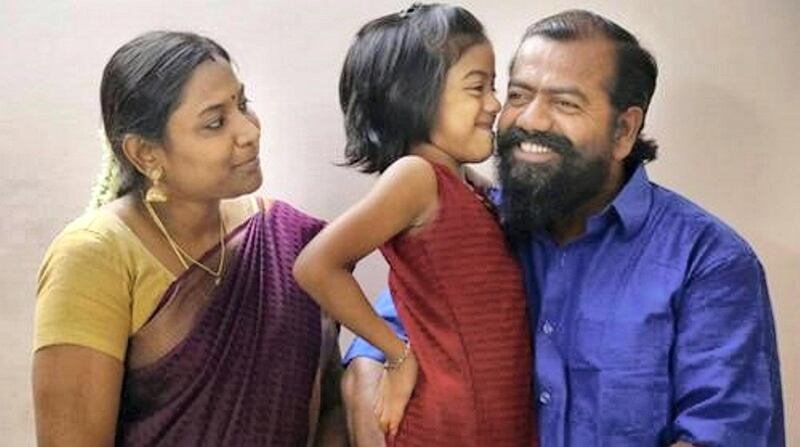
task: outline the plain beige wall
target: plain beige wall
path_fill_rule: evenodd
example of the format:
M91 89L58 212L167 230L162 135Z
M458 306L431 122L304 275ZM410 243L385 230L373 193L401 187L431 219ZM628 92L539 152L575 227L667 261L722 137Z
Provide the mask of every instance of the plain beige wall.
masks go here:
M328 219L336 216L365 192L373 179L331 164L340 159L343 135L336 91L339 68L352 35L367 19L406 7L406 2L369 0L305 1L295 0L209 1L13 1L0 1L0 92L0 192L0 278L4 309L0 316L0 445L26 446L34 443L29 374L36 269L46 246L60 228L84 209L100 162L98 86L103 65L117 46L143 31L158 28L192 30L210 35L226 46L237 61L263 124L262 161L266 176L264 191ZM797 147L800 100L795 80L800 70L800 3L796 0L619 1L485 0L462 3L484 21L497 48L500 95L504 93L507 63L527 23L564 8L585 7L613 18L638 35L657 57L662 73L646 131L661 142L660 159L650 167L651 178L686 195L730 223L756 248L767 270L778 327L789 438L799 445L800 355L792 333L800 324L797 277L800 261L799 151ZM358 271L370 295L378 292L384 280L385 265L374 255Z

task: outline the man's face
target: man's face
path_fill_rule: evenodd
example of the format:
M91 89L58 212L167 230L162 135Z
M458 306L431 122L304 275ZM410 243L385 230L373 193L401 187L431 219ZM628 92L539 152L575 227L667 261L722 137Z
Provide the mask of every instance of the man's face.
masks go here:
M607 184L610 171L621 167L614 157L614 124L616 116L609 100L609 84L612 80L615 57L613 44L603 39L585 39L563 42L533 36L522 43L518 51L511 71L507 98L499 118L498 152L497 165L504 198L501 210L506 228L512 238L542 230L569 216L600 193Z

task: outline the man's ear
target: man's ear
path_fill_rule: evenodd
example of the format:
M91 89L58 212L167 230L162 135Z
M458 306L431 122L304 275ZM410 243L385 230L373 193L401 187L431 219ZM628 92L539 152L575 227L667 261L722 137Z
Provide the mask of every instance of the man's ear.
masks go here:
M122 149L125 156L137 170L146 177L150 176L148 174L157 168L163 168L162 151L160 146L140 136L133 134L126 134L123 139L122 144Z
M643 110L637 106L631 106L623 112L618 115L614 127L613 143L614 145L613 156L615 160L621 161L629 155L633 148L642 125L644 114Z

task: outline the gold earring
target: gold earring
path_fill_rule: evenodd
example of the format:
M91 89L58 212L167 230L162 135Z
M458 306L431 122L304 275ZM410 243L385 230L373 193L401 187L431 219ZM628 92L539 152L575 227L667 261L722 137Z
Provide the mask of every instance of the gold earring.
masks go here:
M166 202L168 198L166 192L162 187L160 181L163 175L163 169L159 167L152 171L149 175L150 180L152 181L152 185L148 189L145 196L145 200L148 202Z

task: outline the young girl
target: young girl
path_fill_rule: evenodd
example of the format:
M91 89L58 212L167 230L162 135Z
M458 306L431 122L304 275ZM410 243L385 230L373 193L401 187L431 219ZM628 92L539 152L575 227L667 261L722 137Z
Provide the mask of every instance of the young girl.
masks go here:
M463 8L441 5L416 5L401 13L383 16L362 27L347 55L340 81L340 100L345 116L347 138L346 155L348 163L382 175L373 190L364 199L321 232L300 255L293 269L297 280L325 311L387 354L376 414L391 445L448 446L528 446L536 443L530 395L531 367L530 341L520 270L507 248L495 215L464 179L463 163L481 162L491 155L493 144L492 126L501 106L494 95L494 53L479 21ZM351 272L356 262L379 247L391 267L389 284L410 341L404 342L375 314Z

